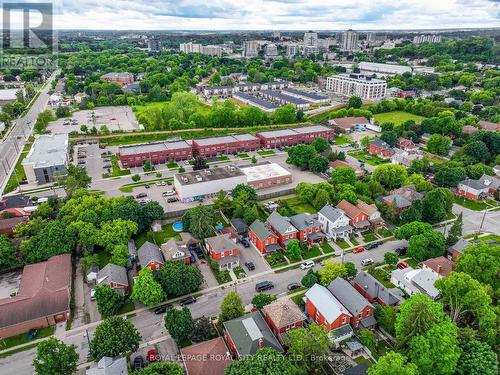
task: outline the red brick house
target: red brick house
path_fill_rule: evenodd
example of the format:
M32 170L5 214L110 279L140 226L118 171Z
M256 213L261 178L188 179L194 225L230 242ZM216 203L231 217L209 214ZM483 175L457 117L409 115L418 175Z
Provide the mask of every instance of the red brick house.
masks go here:
M368 146L368 151L371 155L375 155L384 158L389 158L395 154L395 151L385 142L380 140L377 140L370 142Z
M297 238L301 241L306 242L309 244L318 243L322 242L327 236L322 232L322 224L317 220L317 215L313 215L305 213L301 213L290 217L290 221L293 226L298 230Z
M291 223L289 218L281 215L276 211L273 211L266 221L266 223L271 230L278 236L278 241L280 245L284 248L286 248L288 243L293 239L297 239L298 235L298 231Z
M122 85L129 84L134 82L134 76L132 73L124 72L111 72L101 76L100 79L101 81L112 82L117 83Z
M348 325L352 316L350 312L335 298L327 288L319 284L316 284L308 290L305 295L306 300L306 304L305 308L306 312L313 321L320 325L322 325L329 331Z
M280 335L291 329L303 327L303 322L307 319L299 307L288 297L282 297L265 306L262 311L264 318L274 334L280 338Z
M210 259L216 261L219 265L219 270L227 269L231 269L235 267L239 266L238 248L235 241L231 240L230 234L223 234L219 235L205 239L205 243Z
M261 145L265 148L280 148L286 146L293 146L302 143L312 143L317 138L323 138L330 140L334 137L334 133L333 129L320 125L315 125L313 126L300 127L289 129L283 129L257 132L256 135L261 141Z
M344 118L339 118L328 120L329 124L333 126L341 132L345 133L349 133L355 130L356 126L361 126L365 127L370 124L369 120L364 117L342 117Z
M449 275L454 269L454 263L450 260L443 256L432 258L427 260L422 263L422 269L427 269L434 272L440 276L444 277Z
M212 157L223 154L234 154L242 152L256 151L261 147L259 138L247 133L248 134L231 135L216 137L193 139L192 144L193 150L202 157Z
M341 200L336 207L344 212L349 219L349 224L357 230L362 230L367 228L370 226L370 222L368 220L368 215L356 206L345 200Z
M129 290L129 284L128 279L127 272L125 268L111 263L108 263L105 267L98 272L96 279L96 285L109 285L113 289L123 296L128 294Z
M342 160L334 160L329 163L330 168L334 170L339 167L347 167L351 169L355 172L357 178L362 178L364 175L364 171L359 167Z
M14 233L14 229L19 223L23 223L28 221L27 217L19 217L2 218L0 215L0 234L2 234L6 235L10 237L13 237Z
M264 223L257 219L250 225L249 230L249 235L251 241L261 254L267 254L274 251L281 249L278 243L278 239L277 235L273 233L270 229L266 227Z
M352 316L350 322L352 327L356 328L360 325L364 328L370 328L377 324L374 315L375 307L364 297L348 282L344 279L338 277L329 284L327 288L340 303L345 306Z
M228 349L224 340L222 337L218 337L211 340L195 344L186 348L181 349L182 358L186 371L186 375L203 375L207 374L212 375L224 375L224 370L232 361L231 355L228 353Z
M413 153L417 151L418 150L418 146L411 140L406 138L400 137L397 142L397 148L402 149L400 150L406 151L410 153Z
M127 168L142 166L147 159L153 164L167 163L172 160L184 160L192 158L192 146L185 141L176 141L174 142L156 142L133 145L120 146L118 150L118 156L123 166Z
M154 271L163 268L165 262L158 246L148 241L147 241L137 250L138 262L141 268L147 267Z

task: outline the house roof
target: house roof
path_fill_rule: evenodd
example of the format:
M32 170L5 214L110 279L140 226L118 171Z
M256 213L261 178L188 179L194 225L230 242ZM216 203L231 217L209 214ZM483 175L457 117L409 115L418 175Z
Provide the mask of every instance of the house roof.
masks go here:
M460 253L462 253L464 249L470 246L470 243L466 240L462 238L461 238L453 245L448 248L448 252L452 252L456 251Z
M288 231L295 232L296 230L291 223L289 218L281 215L276 211L273 211L269 217L268 217L266 222L270 224L274 229L276 231L280 233L280 234L284 234L288 232Z
M97 275L97 284L105 284L109 285L111 282L122 285L127 286L129 285L128 281L127 272L125 268L111 263L108 263L105 267L100 270Z
M349 316L353 316L351 314L330 291L325 287L319 284L315 284L305 293L305 297L312 303L325 319L329 323L333 323L341 314L345 314Z
M478 128L470 125L467 125L463 126L462 132L465 134L471 134L479 130Z
M340 201L336 207L341 210L344 211L347 216L351 219L352 219L358 216L363 213L359 208L344 199Z
M500 185L500 178L499 178L496 176L491 176L484 174L478 180L482 182L482 183L490 189L494 189L495 190L499 189Z
M391 272L391 279L393 278L403 285L405 288L410 290L414 293L424 293L431 297L431 298L435 298L439 295L439 291L434 287L434 282L438 279L438 275L428 270L422 269L414 269L411 267L401 269L397 269Z
M233 250L236 246L235 242L230 239L230 235L228 234L221 234L223 235L219 235L205 239L205 243L208 244L213 252L221 253L229 250Z
M268 228L267 228L263 222L257 219L250 225L250 230L254 233L257 238L262 241L266 239L267 237L271 236L276 237L276 235Z
M10 230L14 229L17 224L27 221L27 219L23 217L17 216L16 217L6 218L4 219L0 217L0 231L5 230Z
M133 241L131 238L128 242L127 247L128 251L130 256L137 256L137 250L134 239Z
M0 205L3 209L12 208L22 208L30 206L33 206L33 203L30 197L28 196L23 195L19 194L20 195L6 196L2 197L0 203L1 201Z
M329 163L330 167L335 168L333 169L340 167L347 167L353 169L355 172L360 173L358 172L363 172L360 168L354 165L342 160L334 160Z
M357 274L353 281L355 285L356 284L361 288L369 295L373 298L377 298L385 304L388 305L393 305L398 303L403 299L392 291L384 286L377 280L371 275L366 272L362 271Z
M414 185L410 184L397 189L392 190L388 196L384 197L384 199L392 203L392 202L396 196L396 204L400 207L405 207L411 205L412 202L419 199L422 199L424 195L416 190Z
M86 375L124 375L128 374L127 359L121 356L112 358L110 357L104 357L100 359L97 363L93 363L86 371Z
M376 139L378 140L371 141L370 144L371 145L381 148L385 148L388 149L391 147L384 141L380 140Z
M345 117L341 118L331 119L331 123L337 126L345 129L349 129L353 127L357 124L368 124L369 122L367 118L363 117Z
M495 131L500 129L500 123L495 123L482 120L478 122L478 124L482 129L491 130Z
M190 256L189 252L188 252L187 248L180 243L174 238L170 238L167 242L161 245L161 252L163 256L166 261L171 260L185 259L186 256Z
M309 228L321 226L321 224L317 219L317 215L314 215L306 213L301 213L290 217L290 221L291 223L296 229L301 230L305 230Z
M298 322L306 320L306 317L299 307L288 297L283 297L276 300L265 306L264 305L263 312L264 316L268 317L275 325L277 328L281 328L289 326Z
M62 254L49 258L47 261L29 265L24 267L18 292L15 297L0 299L0 328L6 327L68 311L70 308L70 294L72 278L72 266L70 254Z
M482 181L478 179L478 180L468 178L460 182L460 185L476 190L480 190L489 189L488 185L487 185Z
M224 322L223 325L231 339L240 357L242 357L255 354L260 347L270 347L275 349L280 352L284 351L282 347L270 329L259 311L253 312L229 321Z
M236 230L238 234L242 234L248 231L248 225L240 218L235 218L230 221L232 227Z
M427 260L423 262L423 265L433 270L437 273L442 276L447 276L452 272L454 267L454 263L445 257L443 256L439 256L441 257L432 258Z
M137 251L139 263L142 267L148 266L151 262L155 261L164 264L164 260L158 246L148 241L146 241Z
M345 306L354 317L360 314L365 307L369 307L373 308L373 305L365 298L348 282L342 278L338 277L330 283L327 288L340 302L344 306Z
M412 140L406 138L400 137L398 140L398 146L401 148L416 148L416 146Z
M186 370L187 375L202 375L206 374L215 375L224 375L224 369L232 362L232 358L223 338L218 336L217 338L187 347L180 350Z
M327 204L318 212L321 214L332 223L336 222L338 219L344 215L343 211L337 208L335 208Z
M367 204L367 203L363 201L358 199L357 204L356 206L362 211L369 216L370 216L378 212L378 210L375 204Z

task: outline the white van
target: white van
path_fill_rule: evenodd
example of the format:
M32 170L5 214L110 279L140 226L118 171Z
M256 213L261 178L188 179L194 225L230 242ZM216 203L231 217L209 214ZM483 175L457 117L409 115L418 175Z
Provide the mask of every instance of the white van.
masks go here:
M308 260L304 262L300 265L301 270L302 269L303 270L314 267L315 264L314 261L310 260Z

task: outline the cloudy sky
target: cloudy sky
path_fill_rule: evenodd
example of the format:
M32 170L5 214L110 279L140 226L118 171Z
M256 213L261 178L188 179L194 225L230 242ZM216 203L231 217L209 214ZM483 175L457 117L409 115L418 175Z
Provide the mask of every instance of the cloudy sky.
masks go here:
M217 30L333 30L350 28L359 29L410 29L476 27L500 27L500 0L75 0L55 0L56 13L54 19L55 27L59 29L106 29L110 30L129 29Z

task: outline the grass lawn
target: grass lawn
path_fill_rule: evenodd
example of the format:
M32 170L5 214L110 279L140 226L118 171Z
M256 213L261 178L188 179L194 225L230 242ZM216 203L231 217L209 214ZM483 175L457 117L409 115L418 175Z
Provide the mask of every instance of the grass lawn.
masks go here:
M24 169L22 165L22 161L24 160L28 153L31 147L31 144L25 145L15 166L14 170L6 184L4 189L3 194L11 192L15 190L19 186L19 182L23 181L26 177Z
M135 307L133 302L131 301L127 301L120 309L117 314L119 315L122 314L130 312L135 310Z
M377 237L370 231L366 231L361 233L365 242L371 242L377 240Z
M497 201L492 199L486 199L485 202L493 207L500 207L500 202Z
M217 156L217 161L228 161L229 159L229 157L227 156L219 156L218 158Z
M12 347L28 343L32 341L53 335L55 330L55 326L50 326L38 330L36 336L32 339L28 338L26 333L21 334L16 336L6 338L0 341L0 350L4 350Z
M303 286L301 287L287 292L287 295L291 295L302 291L307 291L308 288L307 288ZM301 293L302 295L304 294L302 293Z
M264 257L264 258L269 265L273 268L277 268L279 267L288 265L288 263L286 260L284 256L281 252L278 251L271 254Z
M352 359L358 364L364 364L368 366L369 367L374 364L371 361L367 359L362 356L359 356L359 357Z
M174 237L179 240L181 239L180 234L173 230L172 224L168 224L163 226L161 231L155 233L150 230L150 231L143 232L138 235L135 240L137 249L138 248L143 245L146 241L155 242L159 246L164 243L168 241L170 238Z
M292 298L293 302L299 306L300 307L304 306L304 303L303 298L306 292L306 291L303 292L293 297Z
M389 281L390 279L390 272L381 269L377 269L373 267L369 267L368 269L368 273L370 274L378 280L383 285L388 288L394 288L395 286Z
M368 152L364 151L349 151L348 154L349 155L368 164L373 166L377 166L381 164L385 164L390 162L390 159L383 159L375 155L370 155Z
M228 282L232 281L229 271L219 271L221 272L214 271L214 274L219 284L224 284Z
M339 136L335 137L334 141L335 145L339 146L342 145L346 144L350 144L354 141L349 136L344 134L340 134Z
M119 166L118 159L116 155L110 155L112 167L110 173L106 173L102 175L103 178L118 177L127 175L131 174L129 169L121 169Z
M105 267L110 261L112 256L111 253L109 253L103 250L100 251L96 253L99 261L99 268L101 269Z
M159 181L173 181L173 177L169 177L165 178L159 178L148 180L135 182L127 184L122 185L119 189L121 192L128 193L132 193L134 188L137 187L143 186L147 184L151 185Z
M235 267L233 270L238 279L241 279L246 277L247 276L243 268L241 267Z
M327 241L323 241L320 246L325 254L332 253L334 252L334 250L330 244Z
M386 238L391 236L394 234L391 231L385 228L382 228L378 230L378 234L384 238Z
M475 200L470 200L463 198L455 197L455 203L471 210L477 211L481 211L489 207L491 207L485 203L486 202Z
M484 241L493 241L500 242L500 235L492 234L490 234L485 236L479 237L478 238L479 240Z
M337 241L336 244L343 249L346 249L350 247L350 246L346 241L340 240L342 241Z
M251 157L246 153L241 153L237 155L239 156L238 157L242 159L247 159Z
M302 258L305 259L309 259L318 256L322 254L320 249L318 246L314 246L310 248L310 249L303 252L302 253Z
M304 213L309 213L311 214L316 212L316 211L312 205L306 202L306 203L302 202L299 198L295 197L285 200L284 200L291 210L293 210L295 214Z
M389 122L398 125L408 120L412 120L418 124L422 122L425 118L425 117L412 114L407 112L401 111L394 111L392 112L388 112L376 114L374 116L377 123L380 124Z
M353 237L349 239L351 243L355 246L359 245L359 244L355 238L356 237Z
M214 218L214 226L218 225L219 223L223 225L224 227L228 227L229 225L229 224L223 217L219 212L216 212Z
M413 268L418 268L419 266L419 262L413 258L410 258L405 260L406 263Z
M259 149L258 154L263 157L275 155L275 151L273 150L260 150Z
M170 162L166 165L168 169L176 169L180 166L175 162Z

